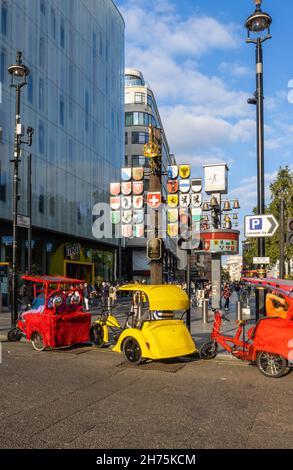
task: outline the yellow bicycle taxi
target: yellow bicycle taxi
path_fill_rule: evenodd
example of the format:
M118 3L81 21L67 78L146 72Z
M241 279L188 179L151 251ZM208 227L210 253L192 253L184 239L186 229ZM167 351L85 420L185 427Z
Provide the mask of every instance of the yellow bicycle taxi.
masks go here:
M172 358L190 355L197 353L197 349L191 336L183 321L183 317L189 306L189 299L187 295L181 288L171 285L154 285L132 284L121 286L118 290L134 292L136 300L133 309L133 315L131 321L120 334L116 344L111 350L122 353L126 361L136 365L145 359L154 360ZM180 314L179 319L176 319L176 314Z

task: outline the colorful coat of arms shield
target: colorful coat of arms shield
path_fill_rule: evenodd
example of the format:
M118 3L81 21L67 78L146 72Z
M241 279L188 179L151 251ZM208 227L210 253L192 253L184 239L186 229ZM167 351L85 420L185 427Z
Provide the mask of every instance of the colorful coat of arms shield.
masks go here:
M130 225L122 225L121 232L123 237L129 238L132 237L133 232L132 227L132 225L128 224Z
M135 210L133 213L133 220L134 224L142 224L144 221L144 210Z
M200 194L191 194L191 203L193 207L198 208L201 206L202 202L202 194L198 193Z
M121 177L122 181L130 181L132 176L132 168L122 168L121 171Z
M147 193L147 202L148 206L154 209L158 208L160 206L161 202L161 193L159 192L151 192Z
M193 178L195 179L191 179L191 187L192 191L196 193L200 193L202 190L202 179L200 178Z
M168 206L172 208L173 208L177 207L179 202L179 198L177 194L173 194L175 195L168 195L167 198Z
M168 180L167 185L168 192L171 194L177 193L179 188L179 184L178 180L174 179L176 180Z
M132 221L132 210L127 210L122 212L122 222L125 224L130 224Z
M144 224L136 224L134 225L133 226L133 236L137 238L142 238L144 235Z
M178 166L176 165L169 165L168 168L167 173L168 171L168 178L171 179L176 179L178 176Z
M120 208L120 205L121 201L119 196L115 196L117 197L111 197L110 200L110 205L111 209L116 210Z
M188 193L190 190L190 180L188 179L183 179L179 181L179 188L182 193Z
M176 208L172 208L174 209L168 209L168 220L171 224L172 223L178 222L178 209Z
M110 193L112 196L116 196L120 194L121 190L121 186L120 183L110 183Z
M143 181L134 181L133 184L133 194L138 195L142 194L144 190L144 185Z
M123 196L122 199L122 208L126 210L131 208L132 205L131 196Z
M190 165L184 164L186 165L180 165L179 168L179 173L180 177L184 179L189 178L190 174Z
M167 229L169 237L174 238L172 237L177 237L179 232L179 228L178 223L170 223L169 225L168 223Z
M121 188L122 194L128 196L126 195L130 195L132 191L132 184L129 180L129 182L122 182L121 184Z
M119 224L121 219L121 215L120 211L111 211L111 223L117 225L115 224Z
M180 207L187 208L189 207L190 203L190 194L180 194L179 197L179 203Z
M144 199L142 195L136 195L138 196L133 196L133 208L136 209L141 209L143 207Z
M132 169L132 176L134 181L139 181L143 179L144 175L144 168L142 167L136 167Z

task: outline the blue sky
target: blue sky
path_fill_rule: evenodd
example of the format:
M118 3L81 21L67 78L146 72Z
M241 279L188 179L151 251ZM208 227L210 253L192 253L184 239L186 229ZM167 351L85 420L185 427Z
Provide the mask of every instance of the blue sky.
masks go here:
M254 2L249 0L118 0L116 2L124 17L126 25L126 65L140 69L154 91L170 147L179 162L191 162L193 177L202 176L202 164L226 161L229 166L229 197L240 197L241 215L250 214L256 203L256 138L255 107L247 105L246 101L255 90L255 46L246 43L245 19L254 11ZM273 21L271 32L273 38L264 43L265 131L265 168L267 189L266 204L270 199L268 187L280 166L289 165L293 168L293 97L289 100L289 80L293 89L293 64L292 57L293 31L292 27L293 9L293 0L264 0L261 8L271 14Z

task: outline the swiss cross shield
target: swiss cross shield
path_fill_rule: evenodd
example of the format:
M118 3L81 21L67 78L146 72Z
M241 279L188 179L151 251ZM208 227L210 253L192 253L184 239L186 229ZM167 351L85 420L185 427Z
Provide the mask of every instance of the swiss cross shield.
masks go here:
M176 165L169 165L168 168L168 178L171 179L176 179L178 176L178 166Z
M144 220L144 210L135 210L133 213L133 220L134 224L142 224Z
M126 209L130 209L132 205L131 200L132 199L131 196L123 196L122 199L122 208L126 210Z
M134 181L133 184L133 194L138 195L142 194L144 190L144 185L143 181Z
M124 181L130 181L132 176L132 168L122 168L121 171L121 179Z
M191 203L193 207L197 208L201 206L202 200L202 194L200 193L198 194L191 194Z
M188 193L190 190L190 180L188 179L183 179L179 181L179 188L182 193Z
M191 179L191 185L192 191L196 193L200 193L202 190L202 179L200 178L193 178L195 179Z
M110 200L110 205L111 209L116 210L120 208L120 197L118 196L114 197L111 197Z
M123 195L130 195L132 191L132 185L130 181L128 182L122 182L121 185L121 190Z
M168 180L167 185L168 192L171 194L177 193L179 188L179 184L178 180Z
M168 206L173 208L177 207L179 202L179 198L177 194L173 194L175 195L168 195L167 198Z
M190 174L190 165L180 165L179 168L179 173L180 177L184 179L189 178Z
M173 209L168 209L168 220L170 223L174 223L178 221L178 209L176 208L171 208Z
M133 208L136 209L141 209L143 207L144 199L142 195L137 195L139 196L133 196Z
M151 192L147 193L147 202L148 206L154 209L158 208L160 206L161 202L161 193L159 192Z
M120 211L111 211L111 220L112 224L116 224L115 225L120 223L121 216L120 215Z
M142 167L136 167L132 169L132 172L133 180L138 181L142 180L144 176L144 168Z
M128 238L130 238L131 237L133 233L132 229L132 225L128 224L129 225L122 225L121 232L123 237Z
M144 224L135 224L133 227L133 236L137 238L142 238L144 235Z
M190 195L188 194L180 194L179 197L179 201L180 207L186 208L189 207L190 203Z
M169 237L177 237L178 235L179 230L178 223L170 223L169 225L168 223L167 229Z
M132 221L132 210L126 210L128 211L123 211L122 214L122 222L125 224L130 224Z
M121 188L120 183L110 183L110 194L114 196L116 196L120 194Z

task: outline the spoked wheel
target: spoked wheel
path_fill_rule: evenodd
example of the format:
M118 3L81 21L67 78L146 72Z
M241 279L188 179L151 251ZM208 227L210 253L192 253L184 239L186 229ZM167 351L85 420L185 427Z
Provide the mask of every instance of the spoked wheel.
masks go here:
M135 338L131 337L127 337L129 338L126 338L123 344L123 355L126 361L132 364L139 365L142 361L142 354L140 346L138 342Z
M39 352L44 351L46 347L44 344L43 338L41 334L37 332L36 332L34 333L33 333L31 341L34 349Z
M21 340L22 334L20 330L16 327L10 330L7 335L7 338L9 342L16 342Z
M218 350L218 346L216 342L214 341L209 340L202 345L199 351L200 358L204 360L210 360L216 357L217 355Z
M92 325L91 330L91 340L92 344L98 348L102 348L103 347L105 343L104 338L104 332L103 327L101 324L97 323L97 324Z
M261 373L268 377L275 378L279 378L285 374L287 370L288 365L287 360L283 357L279 355L265 352L259 352L257 355L257 359L256 364Z

